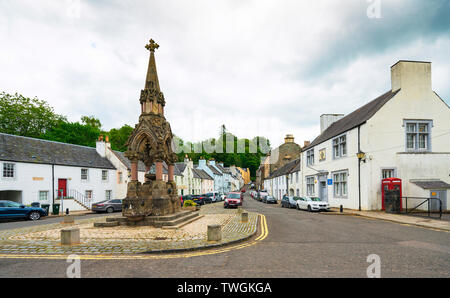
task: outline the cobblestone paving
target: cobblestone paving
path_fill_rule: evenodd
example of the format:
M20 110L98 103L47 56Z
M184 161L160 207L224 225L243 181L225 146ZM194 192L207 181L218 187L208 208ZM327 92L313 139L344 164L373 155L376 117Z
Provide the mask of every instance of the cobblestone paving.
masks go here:
M221 203L204 205L199 212L203 217L177 230L166 230L147 227L125 227L103 228L93 228L93 222L104 222L106 217L120 216L120 214L89 219L77 220L74 225L60 224L50 224L10 230L0 231L0 254L125 254L129 254L199 248L216 246L244 239L256 233L258 214L249 212L249 221L245 223L240 222L240 216L235 209L224 209ZM69 227L80 227L81 244L73 246L60 246L60 230ZM222 241L213 243L206 241L207 224L222 224Z

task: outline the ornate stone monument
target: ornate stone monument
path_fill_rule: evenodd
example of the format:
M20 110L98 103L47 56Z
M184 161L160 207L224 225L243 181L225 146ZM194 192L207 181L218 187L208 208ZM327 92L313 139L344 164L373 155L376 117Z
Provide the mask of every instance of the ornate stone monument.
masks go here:
M136 222L141 221L150 216L163 216L177 213L181 208L174 179L174 164L178 159L172 148L172 141L173 137L170 125L164 116L165 99L160 89L156 68L154 51L160 46L151 39L146 47L150 52L150 56L147 74L144 88L141 92L140 96L141 112L138 123L132 132L126 144L128 149L124 154L131 162L131 180L128 184L127 197L123 200L122 213L127 220ZM138 160L142 160L146 167L145 184L138 181ZM163 181L163 161L168 165L168 182ZM155 164L155 173L150 173L150 168Z

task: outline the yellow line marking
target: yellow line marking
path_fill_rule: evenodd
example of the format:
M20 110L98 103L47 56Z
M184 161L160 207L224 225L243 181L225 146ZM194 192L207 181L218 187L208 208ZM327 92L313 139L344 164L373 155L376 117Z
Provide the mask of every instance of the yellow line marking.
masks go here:
M154 254L150 255L100 255L78 255L79 258L83 260L110 260L125 259L123 260L134 259L138 260L147 259L165 259L184 258L188 258L197 256L212 255L245 248L257 244L268 236L268 228L266 218L263 214L259 214L261 229L261 234L251 242L239 244L232 246L208 250L204 251L179 253L164 254L158 255ZM67 259L68 255L52 254L54 255L22 254L0 254L0 258L9 259ZM72 252L71 254L76 254Z

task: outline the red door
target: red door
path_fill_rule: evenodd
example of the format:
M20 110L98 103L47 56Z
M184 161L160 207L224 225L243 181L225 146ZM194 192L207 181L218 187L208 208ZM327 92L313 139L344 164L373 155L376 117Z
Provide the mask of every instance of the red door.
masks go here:
M63 190L62 193L63 197L66 197L67 193L66 194L67 188L67 179L58 179L58 196L59 198L61 194L61 190Z

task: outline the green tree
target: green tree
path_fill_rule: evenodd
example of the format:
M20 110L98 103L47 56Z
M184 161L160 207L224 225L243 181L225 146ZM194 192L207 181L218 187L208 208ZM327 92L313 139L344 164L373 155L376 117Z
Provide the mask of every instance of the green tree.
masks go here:
M126 143L133 129L131 126L125 124L125 125L118 129L113 128L108 132L105 134L109 135L109 139L111 144L111 148L114 150L122 151L122 152L127 150Z
M17 135L32 137L38 137L56 126L58 122L67 120L64 116L59 115L54 112L53 108L49 106L47 102L36 98L31 98L25 97L17 93L13 95L2 92L0 95L0 132Z
M101 130L102 125L101 124L100 120L96 118L93 116L83 116L82 115L81 120L84 125L86 125L90 126L99 130Z
M75 122L59 121L56 126L50 129L39 137L43 139L73 144L94 147L96 146L96 141L100 134L100 130L96 128L89 125L85 125Z

